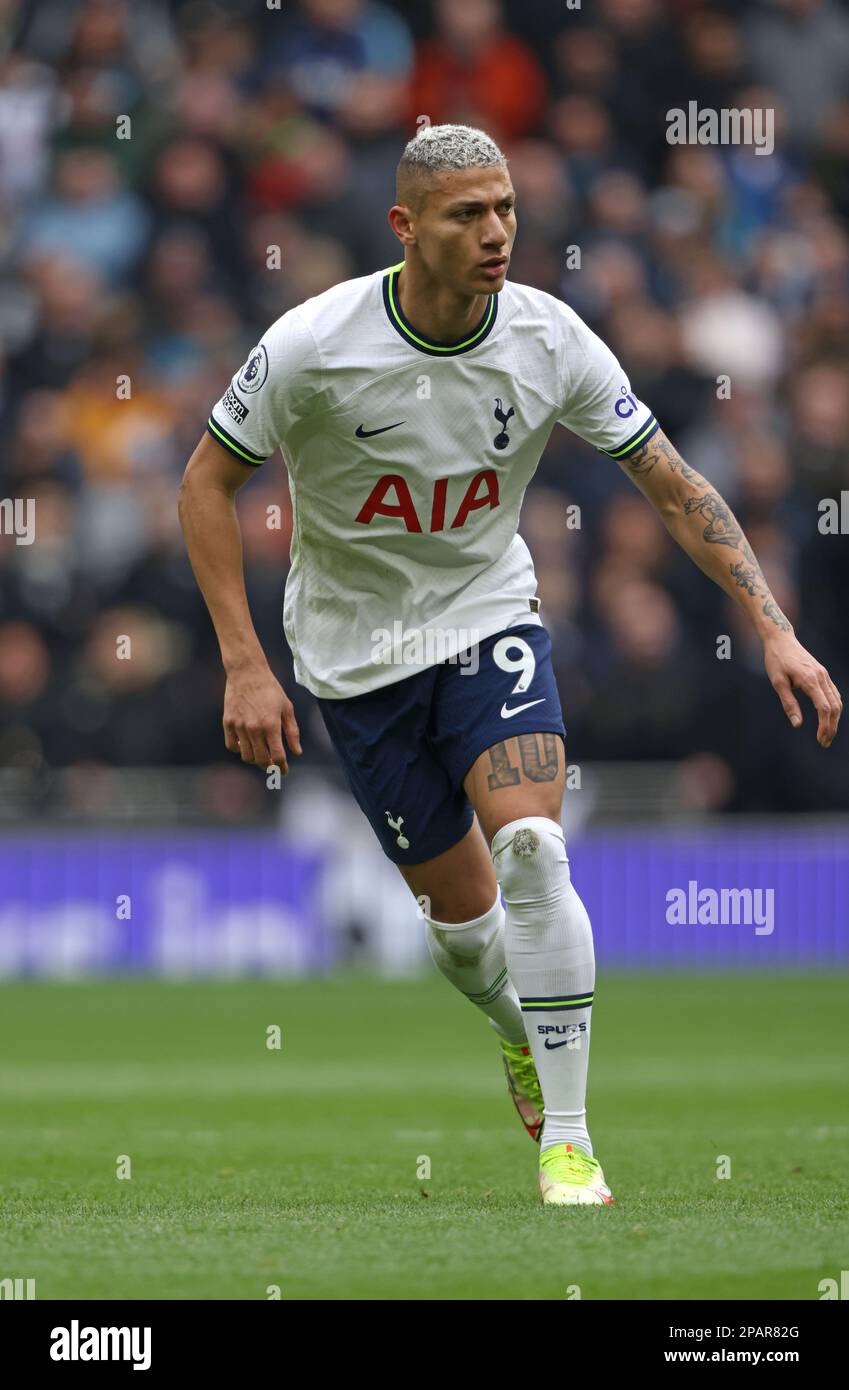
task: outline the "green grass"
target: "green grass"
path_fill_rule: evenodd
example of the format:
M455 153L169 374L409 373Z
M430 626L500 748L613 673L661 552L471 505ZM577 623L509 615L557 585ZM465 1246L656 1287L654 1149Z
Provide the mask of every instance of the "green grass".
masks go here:
M173 984L116 980L101 984L17 984L0 987L0 1277L35 1277L37 1298L263 1299L276 1283L284 1299L561 1299L577 1284L584 1299L818 1299L818 1282L845 1269L849 1237L846 979L838 974L600 975L590 1070L589 1118L594 1144L617 1200L612 1208L541 1209L536 1194L536 1153L507 1100L497 1046L483 1018L435 974L420 981L396 983L355 975L302 983ZM282 1049L266 1049L266 1027L282 1027ZM132 1159L132 1180L115 1178L119 1154ZM731 1157L731 1179L716 1179L718 1156ZM416 1177L420 1155L430 1157L431 1178Z

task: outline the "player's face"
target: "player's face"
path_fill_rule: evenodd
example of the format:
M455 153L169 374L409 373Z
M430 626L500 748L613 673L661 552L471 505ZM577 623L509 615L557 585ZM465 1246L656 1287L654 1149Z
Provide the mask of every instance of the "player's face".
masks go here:
M471 294L497 292L503 287L516 230L515 195L509 175L504 169L484 167L442 172L436 186L430 190L423 210L417 215L415 229L419 250L434 278L462 293Z

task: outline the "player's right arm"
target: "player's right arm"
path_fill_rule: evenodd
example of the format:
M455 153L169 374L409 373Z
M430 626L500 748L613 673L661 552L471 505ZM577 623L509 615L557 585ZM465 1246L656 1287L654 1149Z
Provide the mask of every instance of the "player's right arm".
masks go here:
M235 502L236 492L255 471L205 432L186 466L179 494L179 516L192 567L213 621L227 678L223 719L226 748L241 755L243 761L265 768L275 764L286 774L288 766L283 734L290 750L299 756L302 750L293 706L271 671L252 622L245 590L241 538Z

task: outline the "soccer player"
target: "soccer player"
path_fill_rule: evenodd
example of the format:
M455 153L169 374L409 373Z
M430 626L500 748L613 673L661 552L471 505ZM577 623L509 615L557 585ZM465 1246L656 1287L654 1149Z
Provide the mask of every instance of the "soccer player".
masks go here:
M269 328L217 405L184 474L179 508L191 561L214 623L227 679L223 719L226 747L248 763L288 771L287 752L302 753L293 705L271 672L253 628L245 594L234 494L279 445L288 466L294 530L283 618L297 681L313 693L362 811L424 910L429 949L440 972L487 1016L501 1046L510 1091L526 1130L540 1143L539 1190L544 1205L609 1204L613 1200L586 1126L586 1090L595 970L591 921L573 884L560 821L565 775L564 727L531 557L517 530L522 497L558 421L622 467L696 564L741 605L763 642L766 671L794 728L802 722L793 686L808 694L818 715L817 741L826 748L835 736L842 701L826 670L799 644L731 510L708 482L682 460L606 345L561 300L506 278L516 229L516 201L505 157L486 132L460 124L425 128L403 151L389 221L404 251L403 262L342 283L287 311Z

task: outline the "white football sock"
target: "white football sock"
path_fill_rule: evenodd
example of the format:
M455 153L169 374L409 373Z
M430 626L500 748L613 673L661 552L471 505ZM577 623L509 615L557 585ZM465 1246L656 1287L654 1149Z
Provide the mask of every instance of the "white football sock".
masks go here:
M564 1140L592 1155L592 1147L586 1125L586 1090L589 1053L591 1008L595 977L593 939L589 917L571 881L561 825L545 817L528 817L509 823L496 833L492 843L492 855L506 904L505 953L509 975L518 993L545 1103L541 1151Z
M492 908L478 919L464 923L443 923L426 917L426 937L431 956L441 973L461 992L487 1015L494 1030L508 1042L526 1044L525 1025L517 993L509 977L504 954L504 910L499 893Z

